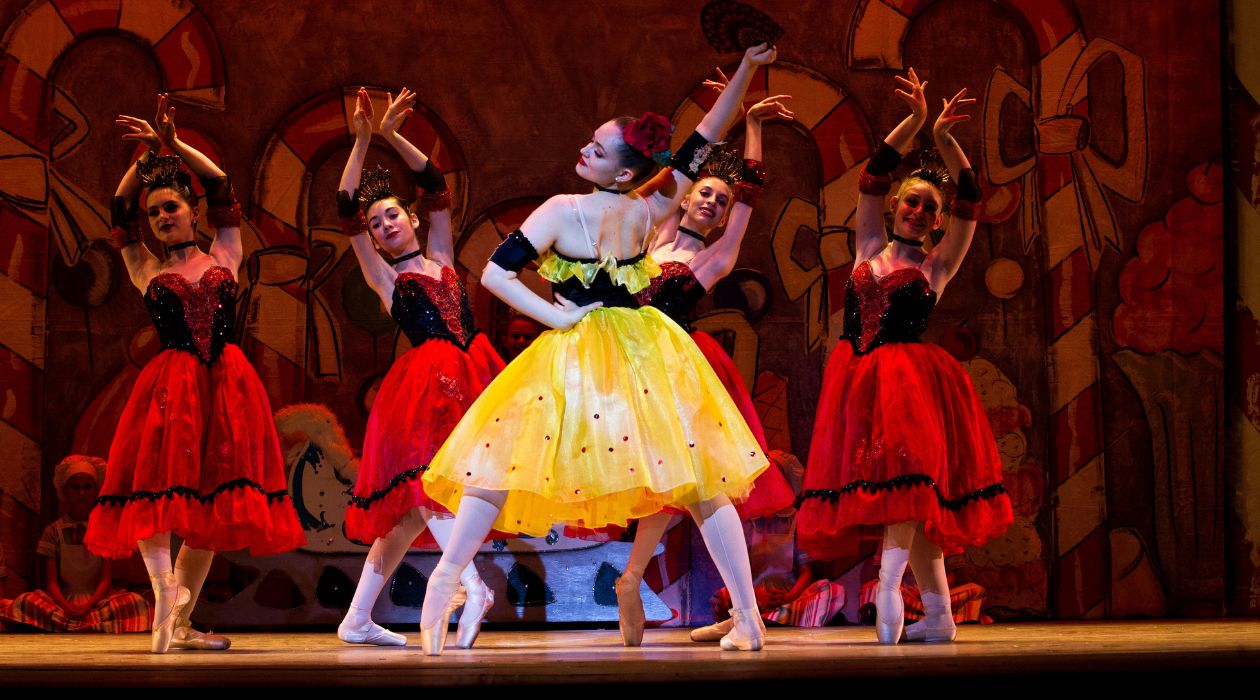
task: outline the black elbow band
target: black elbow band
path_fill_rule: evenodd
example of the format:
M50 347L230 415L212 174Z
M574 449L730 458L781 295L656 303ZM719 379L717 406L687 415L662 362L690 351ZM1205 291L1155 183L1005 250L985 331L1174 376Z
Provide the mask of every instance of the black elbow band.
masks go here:
M966 168L959 173L957 179L957 186L956 199L961 201L978 202L981 200L981 191L979 185L978 178L973 168Z
M418 188L429 194L434 194L443 191L447 189L447 185L444 175L435 165L431 157L427 162L425 168L421 171L413 171L413 178Z
M137 199L128 200L127 198L119 196L113 196L110 201L110 217L111 227L122 228L127 228L138 221L139 215Z
M671 164L674 170L684 175L693 181L697 180L702 169L712 150L713 145L697 132L693 132L672 157Z
M352 194L339 189L337 195L337 211L339 219L346 220L354 217L359 211L357 201L358 189Z
M897 150L885 142L881 143L867 162L866 171L875 176L885 176L891 174L898 166L902 157Z
M236 199L229 178L225 176L210 178L202 178L200 181L205 192L207 207L229 207L236 203Z
M516 229L499 245L491 256L489 260L505 270L512 272L518 272L532 261L538 258L539 254L533 245L525 236L520 229Z

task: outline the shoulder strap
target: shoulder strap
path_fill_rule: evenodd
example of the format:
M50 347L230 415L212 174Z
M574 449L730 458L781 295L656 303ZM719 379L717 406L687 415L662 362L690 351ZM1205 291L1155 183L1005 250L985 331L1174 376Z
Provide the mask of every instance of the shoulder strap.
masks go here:
M578 220L591 253L592 257L598 259L599 255L595 241L591 237L583 215L578 205L578 201L576 195L569 195L570 204L573 209Z

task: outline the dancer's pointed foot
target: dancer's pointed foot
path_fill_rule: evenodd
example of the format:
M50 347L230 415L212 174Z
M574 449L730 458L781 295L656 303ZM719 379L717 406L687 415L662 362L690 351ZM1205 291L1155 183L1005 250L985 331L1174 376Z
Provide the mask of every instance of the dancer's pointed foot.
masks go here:
M481 629L482 622L494 604L495 598L494 593L479 576L472 580L465 582L464 588L466 596L466 600L458 622L457 631L456 646L461 649L469 649L473 647Z
M466 602L466 594L457 576L444 577L436 570L428 583L421 615L420 634L421 649L425 655L436 656L442 653L449 628L449 623L452 613Z
M641 646L645 624L645 615L640 594L641 577L625 573L615 581L615 590L618 602L619 618L619 628L623 641L623 645L627 647L636 647Z
M882 644L897 644L903 639L904 629L904 602L899 587L887 589L881 587L876 590L876 631L878 641Z
M172 572L150 577L155 596L154 614L151 638L151 652L159 654L166 653L171 644L177 621L180 617L183 609L191 600L190 591L179 584Z

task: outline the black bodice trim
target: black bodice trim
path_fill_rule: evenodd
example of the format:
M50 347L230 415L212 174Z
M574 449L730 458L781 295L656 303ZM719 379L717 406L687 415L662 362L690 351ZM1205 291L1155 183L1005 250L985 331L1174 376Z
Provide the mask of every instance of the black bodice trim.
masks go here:
M424 342L433 339L445 340L466 351L479 333L468 297L461 283L456 283L453 289L448 286L447 273L444 268L442 280L420 280L426 276L418 273L403 273L397 278L390 311L393 318L412 344L417 347Z
M934 479L924 474L910 474L895 477L885 482L874 482L863 480L854 481L837 490L833 489L805 490L798 499L798 507L805 499L820 499L836 503L842 496L851 494L860 490L867 493L874 493L919 487L930 487L935 491L939 505L947 510L958 511L975 501L988 500L1007 493L1002 482L995 483L957 498L950 499L941 493Z

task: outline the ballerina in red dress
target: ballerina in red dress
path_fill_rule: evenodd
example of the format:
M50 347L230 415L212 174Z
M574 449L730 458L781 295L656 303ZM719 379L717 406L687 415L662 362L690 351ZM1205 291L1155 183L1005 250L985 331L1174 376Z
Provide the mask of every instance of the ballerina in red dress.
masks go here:
M893 213L892 243L886 239L882 213L900 155L927 119L924 89L912 68L896 92L913 110L872 156L860 179L854 267L846 291L844 335L827 364L818 406L798 522L798 542L814 558L832 557L841 543L871 526L884 526L876 604L878 641L952 641L955 634L942 552L984 543L1003 533L1013 519L994 438L978 395L962 366L939 346L918 342L939 296L957 272L972 241L980 194L976 175L949 130L968 117L957 110L970 102L964 89L945 103L932 131L949 174L922 167L903 179L891 202ZM904 628L904 608L899 586L908 562L922 593L925 620ZM949 176L957 183L957 192L944 238L926 255L921 246L943 220L943 183Z
M698 301L734 268L752 211L764 185L761 137L762 121L775 118L792 119L792 113L782 104L791 96L779 95L764 99L748 110L743 159L733 154L714 155L682 201L680 213L662 224L649 252L660 265L661 274L635 296L639 304L655 306L687 331L726 389L764 453L769 451L751 396L734 362L712 336L691 327L689 322ZM616 582L621 636L626 646L640 646L645 622L640 593L641 577L675 510L667 510L637 521L635 537L625 570ZM792 504L796 496L780 471L772 465L758 476L748 497L734 504L743 519L771 516ZM731 630L732 617L720 623L692 631L694 641L718 641ZM704 243L708 234L725 226L724 234L711 245Z
M372 133L372 109L367 90L360 88L353 120L357 137L344 170L338 194L339 213L365 278L415 347L397 359L382 382L370 412L358 476L346 517L346 534L357 541L372 542L352 603L337 632L343 642L403 646L406 638L376 625L370 617L374 604L409 548L427 528L444 548L449 534L450 512L426 496L421 479L431 459L468 407L504 366L485 335L477 331L466 292L455 269L449 193L443 175L426 155L397 132L412 109L416 95L404 87L382 116L380 132L411 168L418 187L418 206L428 212L430 223L425 249L420 247L416 232L420 221L390 189L389 172L379 168L359 181ZM495 598L470 562L459 576L467 597L459 623L457 643L462 649L471 647Z
M140 374L119 421L97 507L91 513L85 543L95 553L112 558L128 557L139 546L155 592L152 652L163 653L169 648L226 649L227 638L195 632L188 621L215 551L249 550L254 556L289 551L304 543L304 537L288 493L283 460L268 398L256 373L232 339L237 291L236 272L241 262L240 211L225 173L208 158L177 138L173 108L163 94L158 103L156 130L142 119L121 115L117 122L131 131L122 138L150 146L124 176L111 203L112 230L133 284L141 290L164 349ZM181 158L200 179L206 193L208 219L217 232L208 254L198 249L194 236L199 212L189 176L180 169ZM161 260L140 243L139 196L142 183L148 189L144 208L154 233L166 248ZM170 546L172 531L185 541L172 568ZM154 154L164 145L179 157Z

